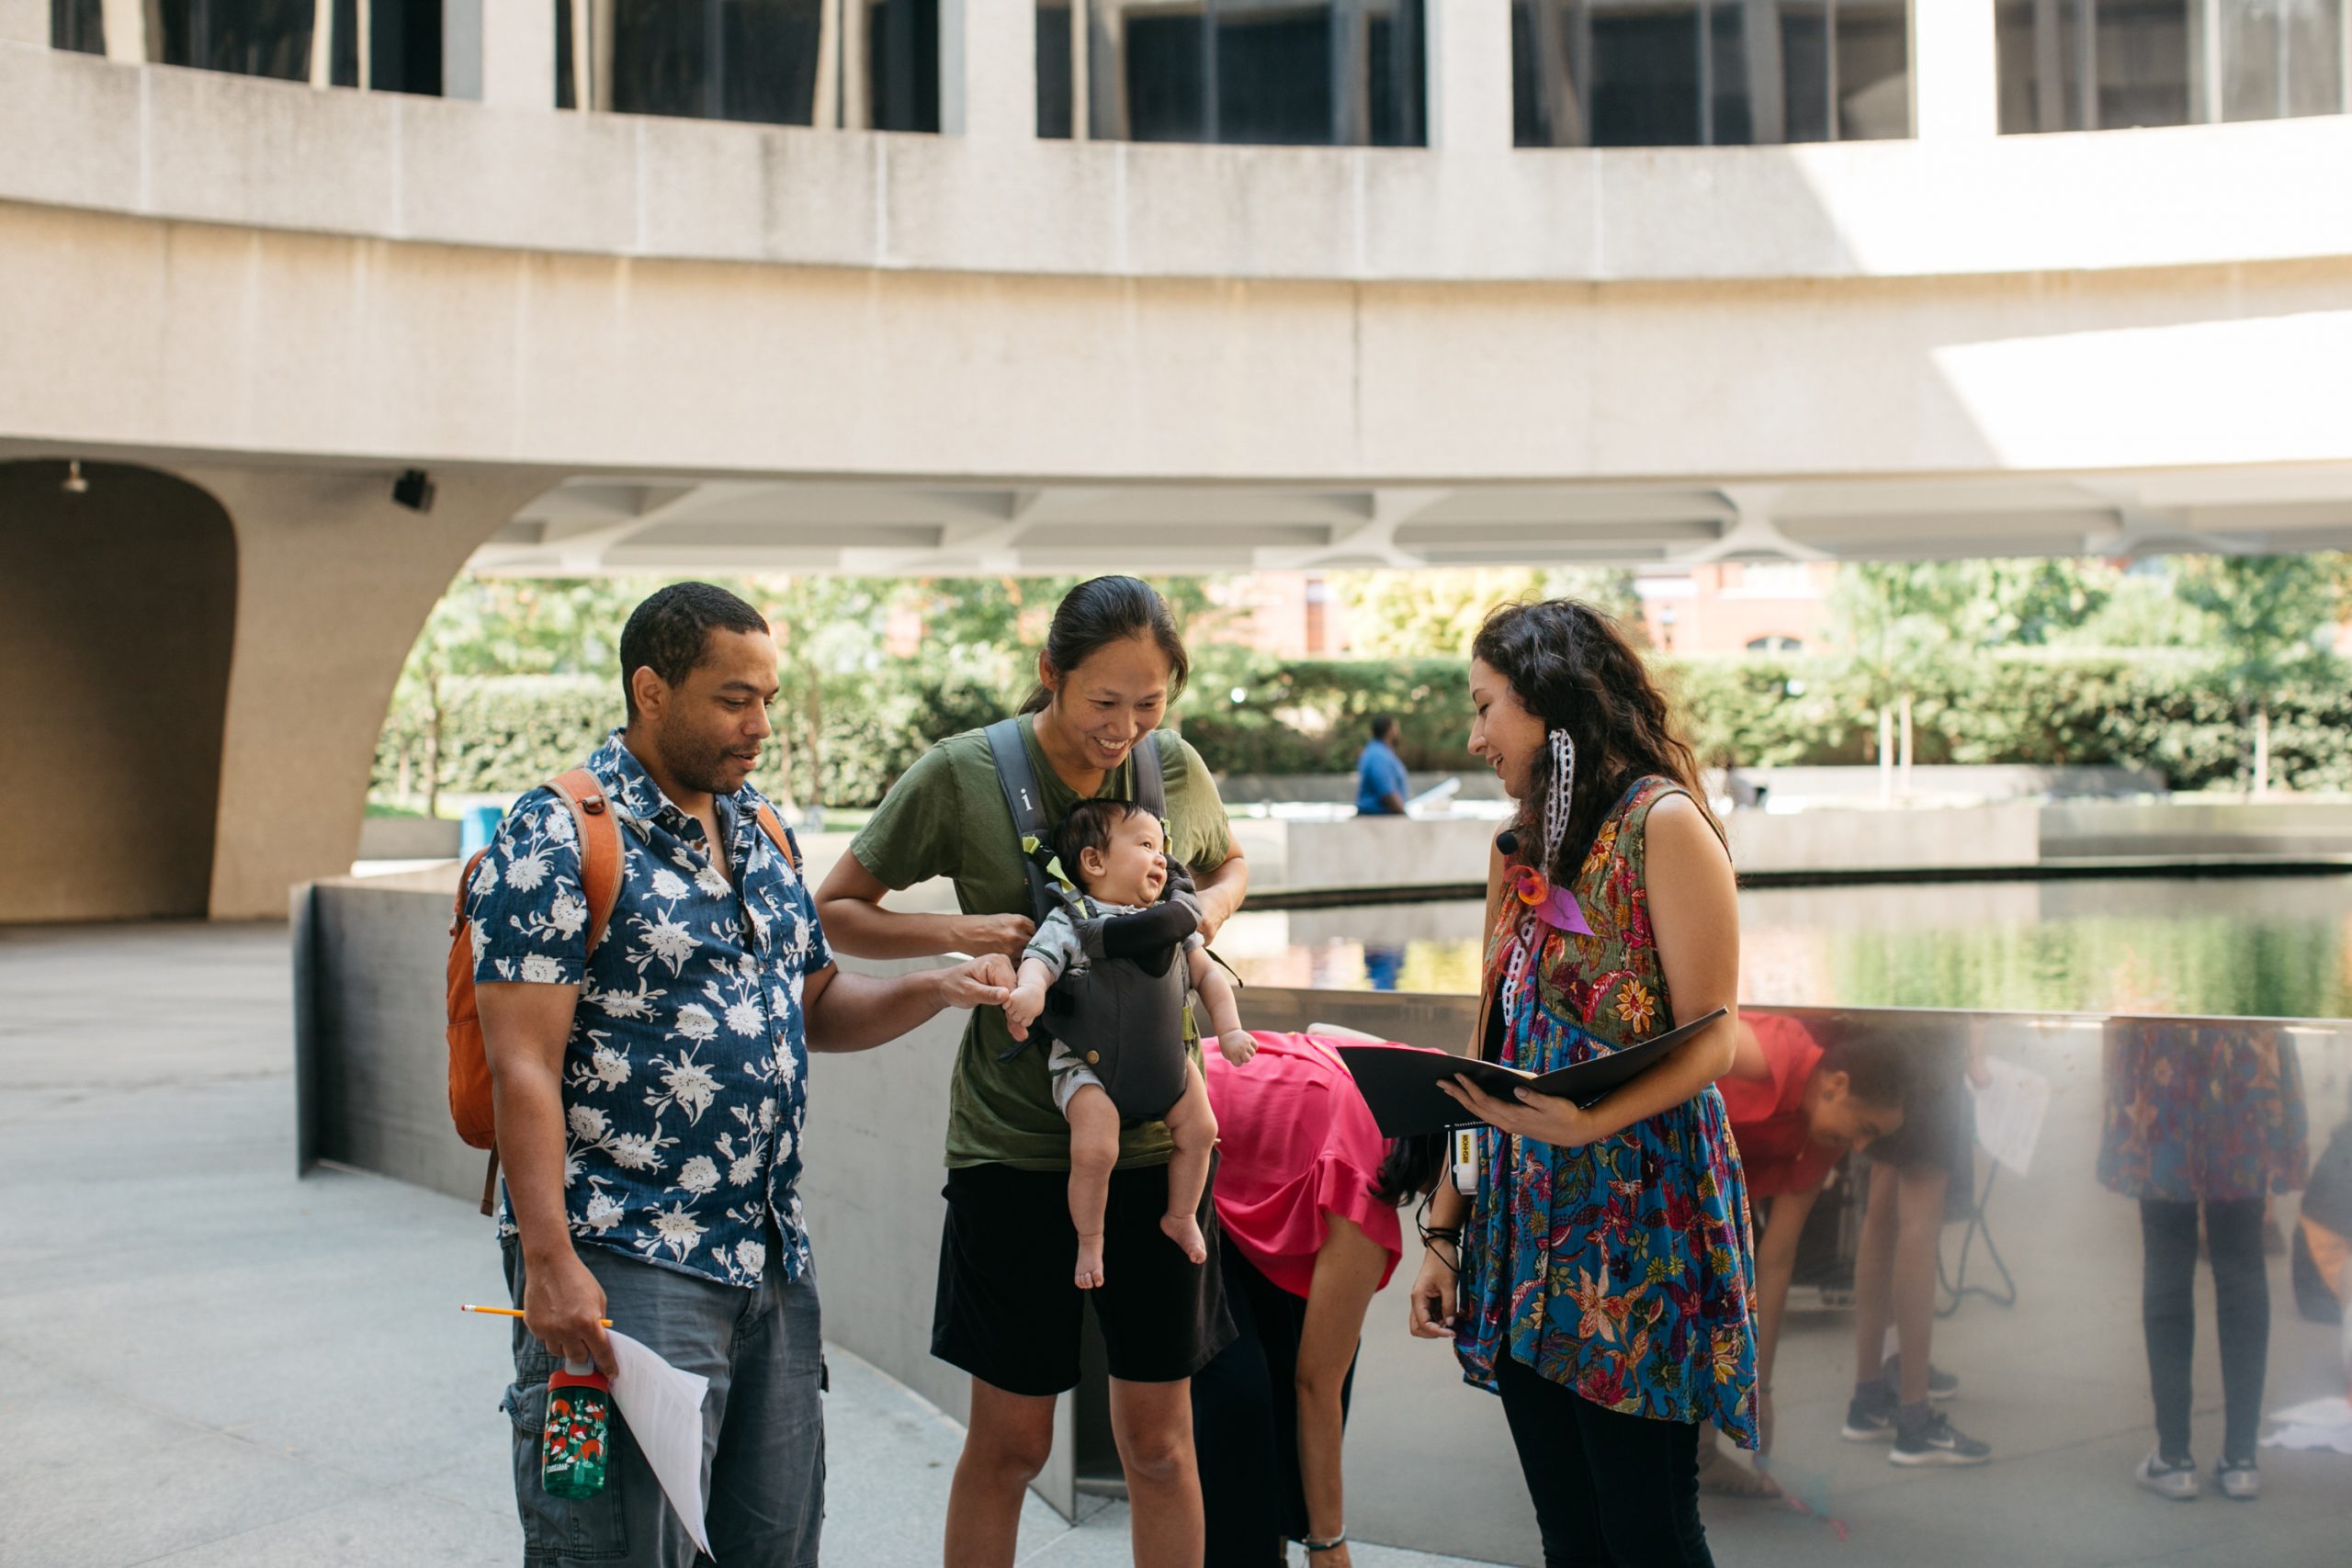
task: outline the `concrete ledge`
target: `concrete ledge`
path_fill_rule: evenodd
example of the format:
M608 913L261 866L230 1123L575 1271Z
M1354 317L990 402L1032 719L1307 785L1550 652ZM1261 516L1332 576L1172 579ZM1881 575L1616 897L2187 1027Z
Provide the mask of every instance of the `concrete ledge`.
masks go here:
M422 818L368 817L362 820L356 859L399 861L457 858L462 844L462 824L455 820Z
M820 131L645 117L591 115L344 91L0 43L0 199L393 239L641 256L977 272L1278 279L1641 282L1950 276L2177 266L2352 255L2352 118L2344 116L2085 134L1743 148L1498 152L1189 146Z

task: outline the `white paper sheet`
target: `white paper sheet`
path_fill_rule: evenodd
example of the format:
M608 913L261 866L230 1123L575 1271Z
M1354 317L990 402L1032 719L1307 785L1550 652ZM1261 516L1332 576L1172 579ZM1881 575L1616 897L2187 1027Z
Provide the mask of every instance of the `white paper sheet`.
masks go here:
M704 1429L701 1412L709 1379L676 1369L652 1350L618 1331L607 1331L616 1360L613 1396L640 1451L644 1454L664 1493L704 1555L710 1556L702 1487Z
M1981 1089L1973 1087L1976 1140L1996 1162L2020 1176L2028 1174L2050 1102L2052 1087L2046 1077L1996 1057L1986 1056L1982 1064L1990 1080Z
M2324 1450L2352 1456L2352 1400L2338 1396L2327 1396L2272 1413L2271 1419L2279 1424L2278 1430L2261 1439L2261 1446L2295 1450Z

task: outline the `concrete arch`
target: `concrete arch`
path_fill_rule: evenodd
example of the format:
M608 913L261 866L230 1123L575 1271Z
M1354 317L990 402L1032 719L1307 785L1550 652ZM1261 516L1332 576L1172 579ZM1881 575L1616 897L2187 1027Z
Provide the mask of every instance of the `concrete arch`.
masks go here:
M212 494L174 475L129 463L83 463L73 491L65 459L0 462L0 666L11 673L14 698L9 744L0 748L0 793L13 803L17 827L0 839L0 884L9 921L202 917L209 911L221 750L238 600L238 544L228 513Z

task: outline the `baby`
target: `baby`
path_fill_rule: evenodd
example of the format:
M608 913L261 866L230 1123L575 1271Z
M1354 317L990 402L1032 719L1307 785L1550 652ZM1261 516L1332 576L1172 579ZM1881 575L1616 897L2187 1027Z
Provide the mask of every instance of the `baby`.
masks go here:
M1170 877L1162 822L1149 811L1130 802L1093 798L1077 803L1064 818L1058 836L1058 858L1100 915L1115 916L1148 908L1159 900ZM1104 1215L1109 1177L1118 1157L1123 1115L1083 1055L1091 1043L1055 1038L1047 1059L1055 1101L1070 1124L1069 1210L1079 1238L1075 1280L1080 1290L1102 1286ZM1217 1130L1200 1070L1187 1060L1182 1096L1164 1116L1175 1146L1168 1175L1168 1210L1159 1226L1193 1264L1206 1261L1206 1246L1196 1218ZM1046 917L1023 954L1016 987L1004 1006L1011 1034L1023 1041L1045 1007L1047 988L1067 973L1084 966L1078 928L1068 910L1057 909ZM1181 953L1190 987L1203 998L1225 1057L1236 1066L1248 1062L1257 1047L1240 1025L1233 990L1196 931L1183 940ZM1182 1038L1121 1042L1126 1049L1182 1052Z

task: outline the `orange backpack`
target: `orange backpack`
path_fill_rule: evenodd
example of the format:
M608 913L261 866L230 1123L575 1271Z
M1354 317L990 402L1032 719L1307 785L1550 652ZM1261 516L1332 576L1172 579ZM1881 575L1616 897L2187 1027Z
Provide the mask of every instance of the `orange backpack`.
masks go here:
M451 1114L460 1137L470 1146L491 1151L482 1212L491 1213L498 1163L491 1074L479 1018L474 976L474 955L465 912L466 897L487 848L466 862L456 896L447 973L447 1084ZM592 954L605 934L622 884L623 838L599 780L586 769L575 769L549 782L549 786L571 808L582 857L582 891L588 906L585 953ZM764 802L758 807L757 821L798 874L801 863L797 842Z

